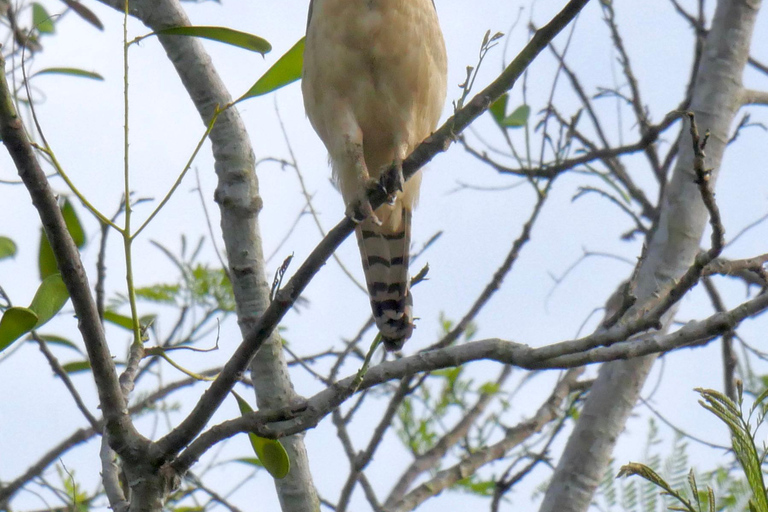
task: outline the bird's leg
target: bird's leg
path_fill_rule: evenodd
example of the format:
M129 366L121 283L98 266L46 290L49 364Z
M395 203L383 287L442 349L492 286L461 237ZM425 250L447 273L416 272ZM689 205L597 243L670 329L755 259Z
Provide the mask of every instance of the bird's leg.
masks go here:
M371 192L375 190L381 190L382 186L379 180L370 177L368 170L365 163L362 149L362 145L349 141L349 146L347 152L353 165L353 178L357 183L354 194L347 202L346 215L355 222L358 223L369 217L378 225L382 225L380 221L374 213L369 197Z
M380 180L380 185L387 194L389 205L394 203L396 192L403 192L404 179L402 165L402 159L397 156L390 166L381 173Z

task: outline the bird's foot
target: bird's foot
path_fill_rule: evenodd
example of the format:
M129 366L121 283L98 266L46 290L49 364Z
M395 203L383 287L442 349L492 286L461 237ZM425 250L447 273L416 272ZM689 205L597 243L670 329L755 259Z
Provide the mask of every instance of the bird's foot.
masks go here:
M372 191L381 191L383 186L380 181L370 178L363 182L364 186L361 194L353 200L347 205L346 214L354 223L359 223L370 217L375 224L381 225L381 222L375 214L370 201L369 196Z
M389 203L393 205L397 192L403 192L404 178L401 160L396 160L381 174L380 181L380 185L387 194Z

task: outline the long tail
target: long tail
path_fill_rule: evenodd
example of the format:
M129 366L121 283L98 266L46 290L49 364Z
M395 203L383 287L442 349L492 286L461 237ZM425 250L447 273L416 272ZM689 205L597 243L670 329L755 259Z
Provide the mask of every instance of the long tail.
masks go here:
M386 348L391 351L400 350L413 331L413 315L408 272L411 225L411 210L397 203L394 211L388 211L389 217L381 227L368 218L356 227L356 232L374 318ZM381 208L376 213L381 217ZM386 204L383 208L394 208Z

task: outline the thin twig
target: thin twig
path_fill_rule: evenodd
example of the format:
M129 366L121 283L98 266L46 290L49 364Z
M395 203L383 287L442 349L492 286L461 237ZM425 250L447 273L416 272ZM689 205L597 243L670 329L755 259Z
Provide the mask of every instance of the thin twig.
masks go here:
M553 181L548 181L543 191L539 191L536 203L531 214L523 227L520 235L514 242L504 261L494 274L491 280L486 286L469 310L453 329L437 342L425 350L432 350L448 346L455 342L500 287L503 280L512 268L525 244L529 241L532 229L542 209Z
M74 385L66 371L63 369L58 360L49 349L46 341L39 336L36 331L32 331L31 336L37 343L40 350L43 354L54 372L62 381L72 397L77 407L92 427L97 428L99 423L97 419L91 414Z
M353 231L355 224L351 219L345 218L321 241L285 287L278 293L276 298L254 324L252 331L246 336L217 378L197 403L190 414L173 430L156 443L160 455L157 464L172 457L200 433L228 394L237 378L247 367L254 355L320 268L347 236ZM526 46L495 81L478 94L462 109L449 118L437 131L418 146L402 163L404 177L409 178L438 153L446 150L454 136L462 131L504 93L512 87L524 71L553 38L575 17L589 0L571 0L552 20L535 34ZM371 196L371 204L374 209L386 200L384 192L376 190ZM179 467L184 468L198 456L193 450Z
M723 333L722 338L722 363L723 367L724 391L725 395L731 399L736 404L738 400L735 384L735 372L738 362L736 355L733 349L733 345L734 331L728 331ZM709 277L705 276L702 281L712 304L716 312L722 312L726 311L725 305L718 291Z

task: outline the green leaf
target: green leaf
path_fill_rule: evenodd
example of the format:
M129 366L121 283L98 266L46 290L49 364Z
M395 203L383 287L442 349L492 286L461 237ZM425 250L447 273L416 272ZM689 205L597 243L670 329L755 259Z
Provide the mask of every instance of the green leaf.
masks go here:
M110 310L106 310L104 314L104 320L108 322L123 328L132 332L133 328L133 323L132 318L124 315L122 315Z
M253 466L260 467L264 467L260 460L256 457L246 457L242 458L234 459L233 462L237 462Z
M496 122L500 127L504 127L502 123L506 115L506 111L508 100L508 93L505 93L490 106L488 110Z
M176 299L180 291L180 286L177 284L160 284L147 287L141 287L136 289L135 292L137 298L147 300L152 302L169 304L173 305L176 304Z
M453 487L462 489L470 493L480 496L489 497L494 495L494 492L497 487L496 482L492 480L484 481L479 480L475 474L473 476L457 481Z
M123 328L129 331L133 331L133 319L129 316L122 315L112 310L107 310L104 314L104 320L115 325ZM154 322L156 315L152 314L140 316L139 321L140 325L145 326L149 325Z
M290 461L287 453L279 441L270 439L262 438L252 433L248 433L251 444L257 456L269 473L276 479L282 479L287 475L290 469ZM253 412L249 404L235 392L231 391L237 401L240 411L243 416Z
M179 27L171 27L157 31L156 34L190 36L203 38L220 42L263 54L271 51L272 47L266 40L257 36L224 27L200 26L183 26Z
M301 38L297 43L275 62L257 81L238 101L240 101L269 93L300 79L302 73L305 38Z
M45 324L59 312L70 297L60 274L57 273L49 276L41 283L29 307L37 316L38 320L35 327L39 327Z
M54 274L45 279L38 288L29 308L15 307L8 309L0 320L0 352L6 348L17 339L29 331L46 323L61 309L68 299L69 295L59 274Z
M83 19L98 29L103 31L103 25L98 17L90 10L84 6L80 2L73 0L62 0L65 4Z
M57 335L49 334L39 334L38 332L37 337L45 341L49 344L61 346L77 351L78 353L83 354L82 350L73 342L67 339ZM30 336L26 339L29 341L34 341Z
M104 80L103 76L97 73L84 70L78 68L62 67L52 67L43 69L33 74L30 78L36 76L52 74L57 75L62 75L92 79L102 81Z
M82 225L72 204L69 199L65 199L62 208L62 214L64 218L66 226L75 244L78 248L82 248L86 242L86 237Z
M67 228L76 246L81 249L85 244L86 240L84 231L74 208L69 200L65 199L61 207L64 220ZM58 269L53 251L47 238L44 231L41 228L41 237L38 264L41 280L53 274L58 273Z
M234 312L236 307L231 283L227 274L222 268L215 268L211 269L206 266L198 264L188 274L191 279L188 280L187 285L195 300L201 303L211 303L216 305L217 309L230 312Z
M484 394L491 395L495 395L500 391L500 387L498 383L494 382L486 382L479 387L479 391Z
M90 370L91 366L89 360L85 360L81 361L77 361L66 363L62 365L62 369L68 374L72 374Z
M54 254L51 246L43 229L41 228L39 256L38 257L38 266L41 280L46 278L48 276L58 273L58 269Z
M16 340L26 333L33 329L38 319L37 315L30 309L21 307L13 307L6 310L0 320L0 353L4 350Z
M13 240L7 237L0 236L0 260L16 256L17 247Z
M500 121L500 125L504 127L511 128L515 128L524 126L527 124L530 114L530 107L527 105L522 105L514 110L511 114Z
M35 29L41 34L51 34L55 32L55 27L49 14L41 4L37 3L32 3L32 22Z

